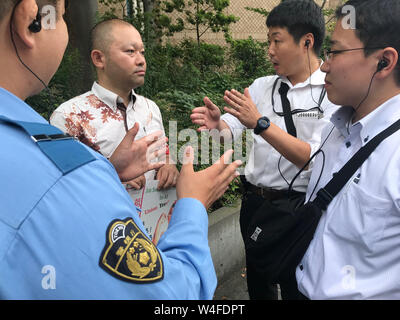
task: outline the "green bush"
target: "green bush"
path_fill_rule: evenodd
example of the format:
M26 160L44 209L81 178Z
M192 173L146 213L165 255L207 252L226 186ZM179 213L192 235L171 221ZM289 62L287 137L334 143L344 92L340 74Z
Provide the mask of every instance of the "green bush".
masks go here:
M267 56L267 43L255 41L251 36L247 39L241 40L234 40L230 42L231 47L230 54L232 61L232 63L236 63L235 71L237 75L245 78L246 79L254 79L260 77L273 73L273 70Z

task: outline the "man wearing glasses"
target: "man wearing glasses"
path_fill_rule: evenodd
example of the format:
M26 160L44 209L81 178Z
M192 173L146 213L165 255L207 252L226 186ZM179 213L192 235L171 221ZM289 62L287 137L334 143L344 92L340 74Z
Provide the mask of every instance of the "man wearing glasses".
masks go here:
M320 145L322 128L328 123L329 116L338 108L327 100L324 88L324 74L319 70L321 63L319 56L325 33L325 23L321 8L312 0L289 1L283 2L273 9L267 19L269 48L268 53L277 75L256 79L253 84L242 93L235 90L226 91L224 100L231 107L224 109L227 113L222 116L220 110L208 98L204 98L205 106L194 109L191 118L194 123L200 125L199 130L215 128L225 133L226 138L240 139L244 129L254 129L254 143L245 171L244 187L246 191L243 198L240 216L240 226L246 249L247 279L250 299L278 299L277 288L261 270L263 261L270 252L265 252L265 256L259 257L250 254L246 245L247 241L256 242L261 228L251 222L259 215L265 216L265 221L272 216L279 216L280 212L289 210L295 204L303 201L313 164L294 182L294 191L288 193L289 184L299 170L303 167ZM286 283L280 283L282 299L296 299L298 294L296 281L294 277ZM267 257L273 261L274 257Z
M400 132L397 131L381 143L363 164L342 190L334 198L323 214L316 231L315 236L296 271L299 290L309 299L400 299L399 272L400 253L399 249L400 237ZM322 138L325 142L322 148L323 156L317 155L307 192L307 198L315 199L315 191L325 186L335 172L339 171L360 148L364 146L381 132L400 119L400 76L399 61L400 39L397 34L400 27L400 3L396 0L350 0L346 4L354 7L356 14L356 29L345 28L343 22L344 16L340 7L336 13L338 21L332 36L332 48L326 54L326 59L321 69L326 75L326 88L329 99L339 105L344 105L331 118L331 124L324 129Z

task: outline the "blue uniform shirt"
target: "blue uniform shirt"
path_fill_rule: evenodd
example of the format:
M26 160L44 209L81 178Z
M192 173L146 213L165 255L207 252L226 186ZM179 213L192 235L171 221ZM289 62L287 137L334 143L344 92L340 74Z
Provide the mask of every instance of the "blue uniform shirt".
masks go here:
M157 247L152 246L130 198L121 184L113 167L105 158L86 147L94 156L94 160L64 175L40 149L27 133L18 127L0 122L0 299L211 299L216 286L216 277L207 240L208 224L207 214L203 205L195 199L182 199L177 203L168 229L160 240ZM0 115L14 120L41 123L47 123L43 118L17 97L0 88Z

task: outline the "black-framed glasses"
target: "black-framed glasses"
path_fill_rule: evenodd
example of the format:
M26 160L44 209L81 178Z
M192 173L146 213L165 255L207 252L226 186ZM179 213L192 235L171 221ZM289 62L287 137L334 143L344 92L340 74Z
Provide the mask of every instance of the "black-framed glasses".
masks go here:
M338 54L349 51L364 50L385 49L383 48L385 47L364 47L360 48L347 49L339 50L329 50L325 49L324 52L324 57L325 61L328 61L332 59L335 54Z

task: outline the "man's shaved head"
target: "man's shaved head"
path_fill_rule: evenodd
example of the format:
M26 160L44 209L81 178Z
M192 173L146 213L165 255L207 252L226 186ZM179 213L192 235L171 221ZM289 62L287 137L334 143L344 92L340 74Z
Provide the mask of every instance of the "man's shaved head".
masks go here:
M131 24L120 19L109 19L111 20L106 20L99 23L92 29L91 36L91 51L98 50L106 54L110 46L114 40L114 33L115 27L120 26L125 26L129 27L134 28Z
M91 53L90 53L92 61L97 73L99 84L114 92L129 92L134 89L143 85L146 71L146 64L144 46L141 36L137 29L129 23L118 19L110 19L102 22L96 25L92 30Z

